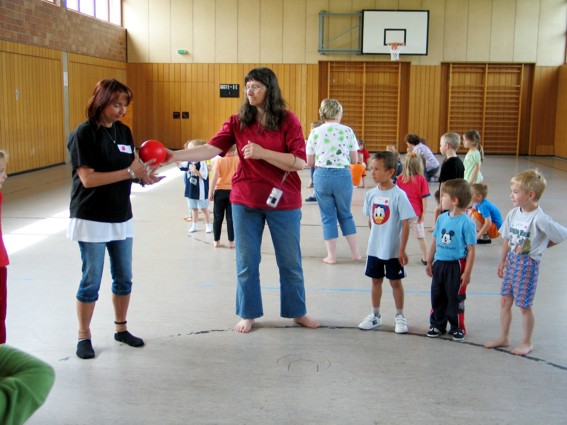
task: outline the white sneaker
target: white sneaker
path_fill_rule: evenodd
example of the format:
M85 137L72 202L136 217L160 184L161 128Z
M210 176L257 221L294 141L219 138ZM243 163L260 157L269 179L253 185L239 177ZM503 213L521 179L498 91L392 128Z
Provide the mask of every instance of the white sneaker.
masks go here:
M404 334L408 332L407 319L402 314L398 314L395 318L395 333L400 334Z
M197 231L197 224L195 223L194 222L188 231L188 233L193 233Z
M364 330L371 330L381 326L382 324L382 320L381 316L377 316L373 313L371 313L363 319L363 321L357 326L361 329Z
M211 224L206 224L206 233L212 233L213 231L213 225Z

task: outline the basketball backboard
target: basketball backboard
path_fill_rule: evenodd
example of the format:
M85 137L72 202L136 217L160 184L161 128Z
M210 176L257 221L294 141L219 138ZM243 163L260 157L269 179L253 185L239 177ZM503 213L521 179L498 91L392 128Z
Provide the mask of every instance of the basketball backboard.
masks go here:
M388 44L396 43L404 46L400 54L407 55L427 55L428 51L428 31L429 11L425 10L362 10L362 54L390 54L390 50Z

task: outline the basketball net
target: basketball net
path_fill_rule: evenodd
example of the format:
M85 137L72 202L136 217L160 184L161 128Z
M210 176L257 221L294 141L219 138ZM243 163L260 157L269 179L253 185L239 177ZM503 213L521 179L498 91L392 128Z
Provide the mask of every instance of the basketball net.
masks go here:
M387 43L391 57L391 61L395 61L399 60L400 50L401 47L405 45L405 43L392 42L388 42L390 43Z

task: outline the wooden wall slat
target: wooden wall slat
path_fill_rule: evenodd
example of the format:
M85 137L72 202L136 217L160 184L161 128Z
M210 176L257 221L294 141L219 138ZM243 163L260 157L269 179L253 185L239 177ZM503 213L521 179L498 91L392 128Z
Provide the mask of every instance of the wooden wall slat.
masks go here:
M557 97L559 77L559 67L537 67L534 76L534 86L532 102L532 117L531 124L532 130L530 140L529 155L553 155L554 151L554 144L553 139L555 131ZM564 119L563 116L558 119Z
M129 84L133 91L136 104L133 116L133 131L136 143L152 138L160 140L167 146L175 149L182 148L185 141L196 138L202 138L207 140L216 134L223 122L232 114L237 112L245 96L243 80L248 70L260 66L271 67L278 77L284 98L288 101L291 110L298 116L307 136L310 122L318 117L318 73L316 65L293 64L128 64ZM240 84L240 98L219 98L219 84L233 84ZM189 120L172 120L172 111L190 112ZM306 96L306 86L311 91L311 95ZM178 78L178 85L171 84Z
M441 68L438 66L411 66L410 82L409 103L408 107L409 111L407 132L419 135L426 140L432 151L438 151L438 141L441 134L439 126L441 84ZM406 152L406 147L403 142L399 147L400 152Z
M44 167L64 162L63 102L61 78L62 72L61 57L42 48L35 47L15 46L9 42L1 44L10 52L0 52L2 65L2 102L0 124L0 148L5 150L10 154L9 173L15 173Z
M554 142L554 154L563 158L567 158L567 119L564 118L567 117L567 64L559 68L558 85L558 93L561 93L558 97L557 105L556 124Z

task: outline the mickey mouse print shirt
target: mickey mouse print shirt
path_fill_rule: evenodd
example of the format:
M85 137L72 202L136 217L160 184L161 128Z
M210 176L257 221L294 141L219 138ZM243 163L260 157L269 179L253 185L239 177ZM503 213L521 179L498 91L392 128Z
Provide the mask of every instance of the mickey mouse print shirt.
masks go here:
M436 248L434 261L456 261L467 257L467 245L476 245L476 228L474 222L469 218L467 214L462 214L458 216L452 216L447 212L439 216L434 228L433 235L436 239Z

